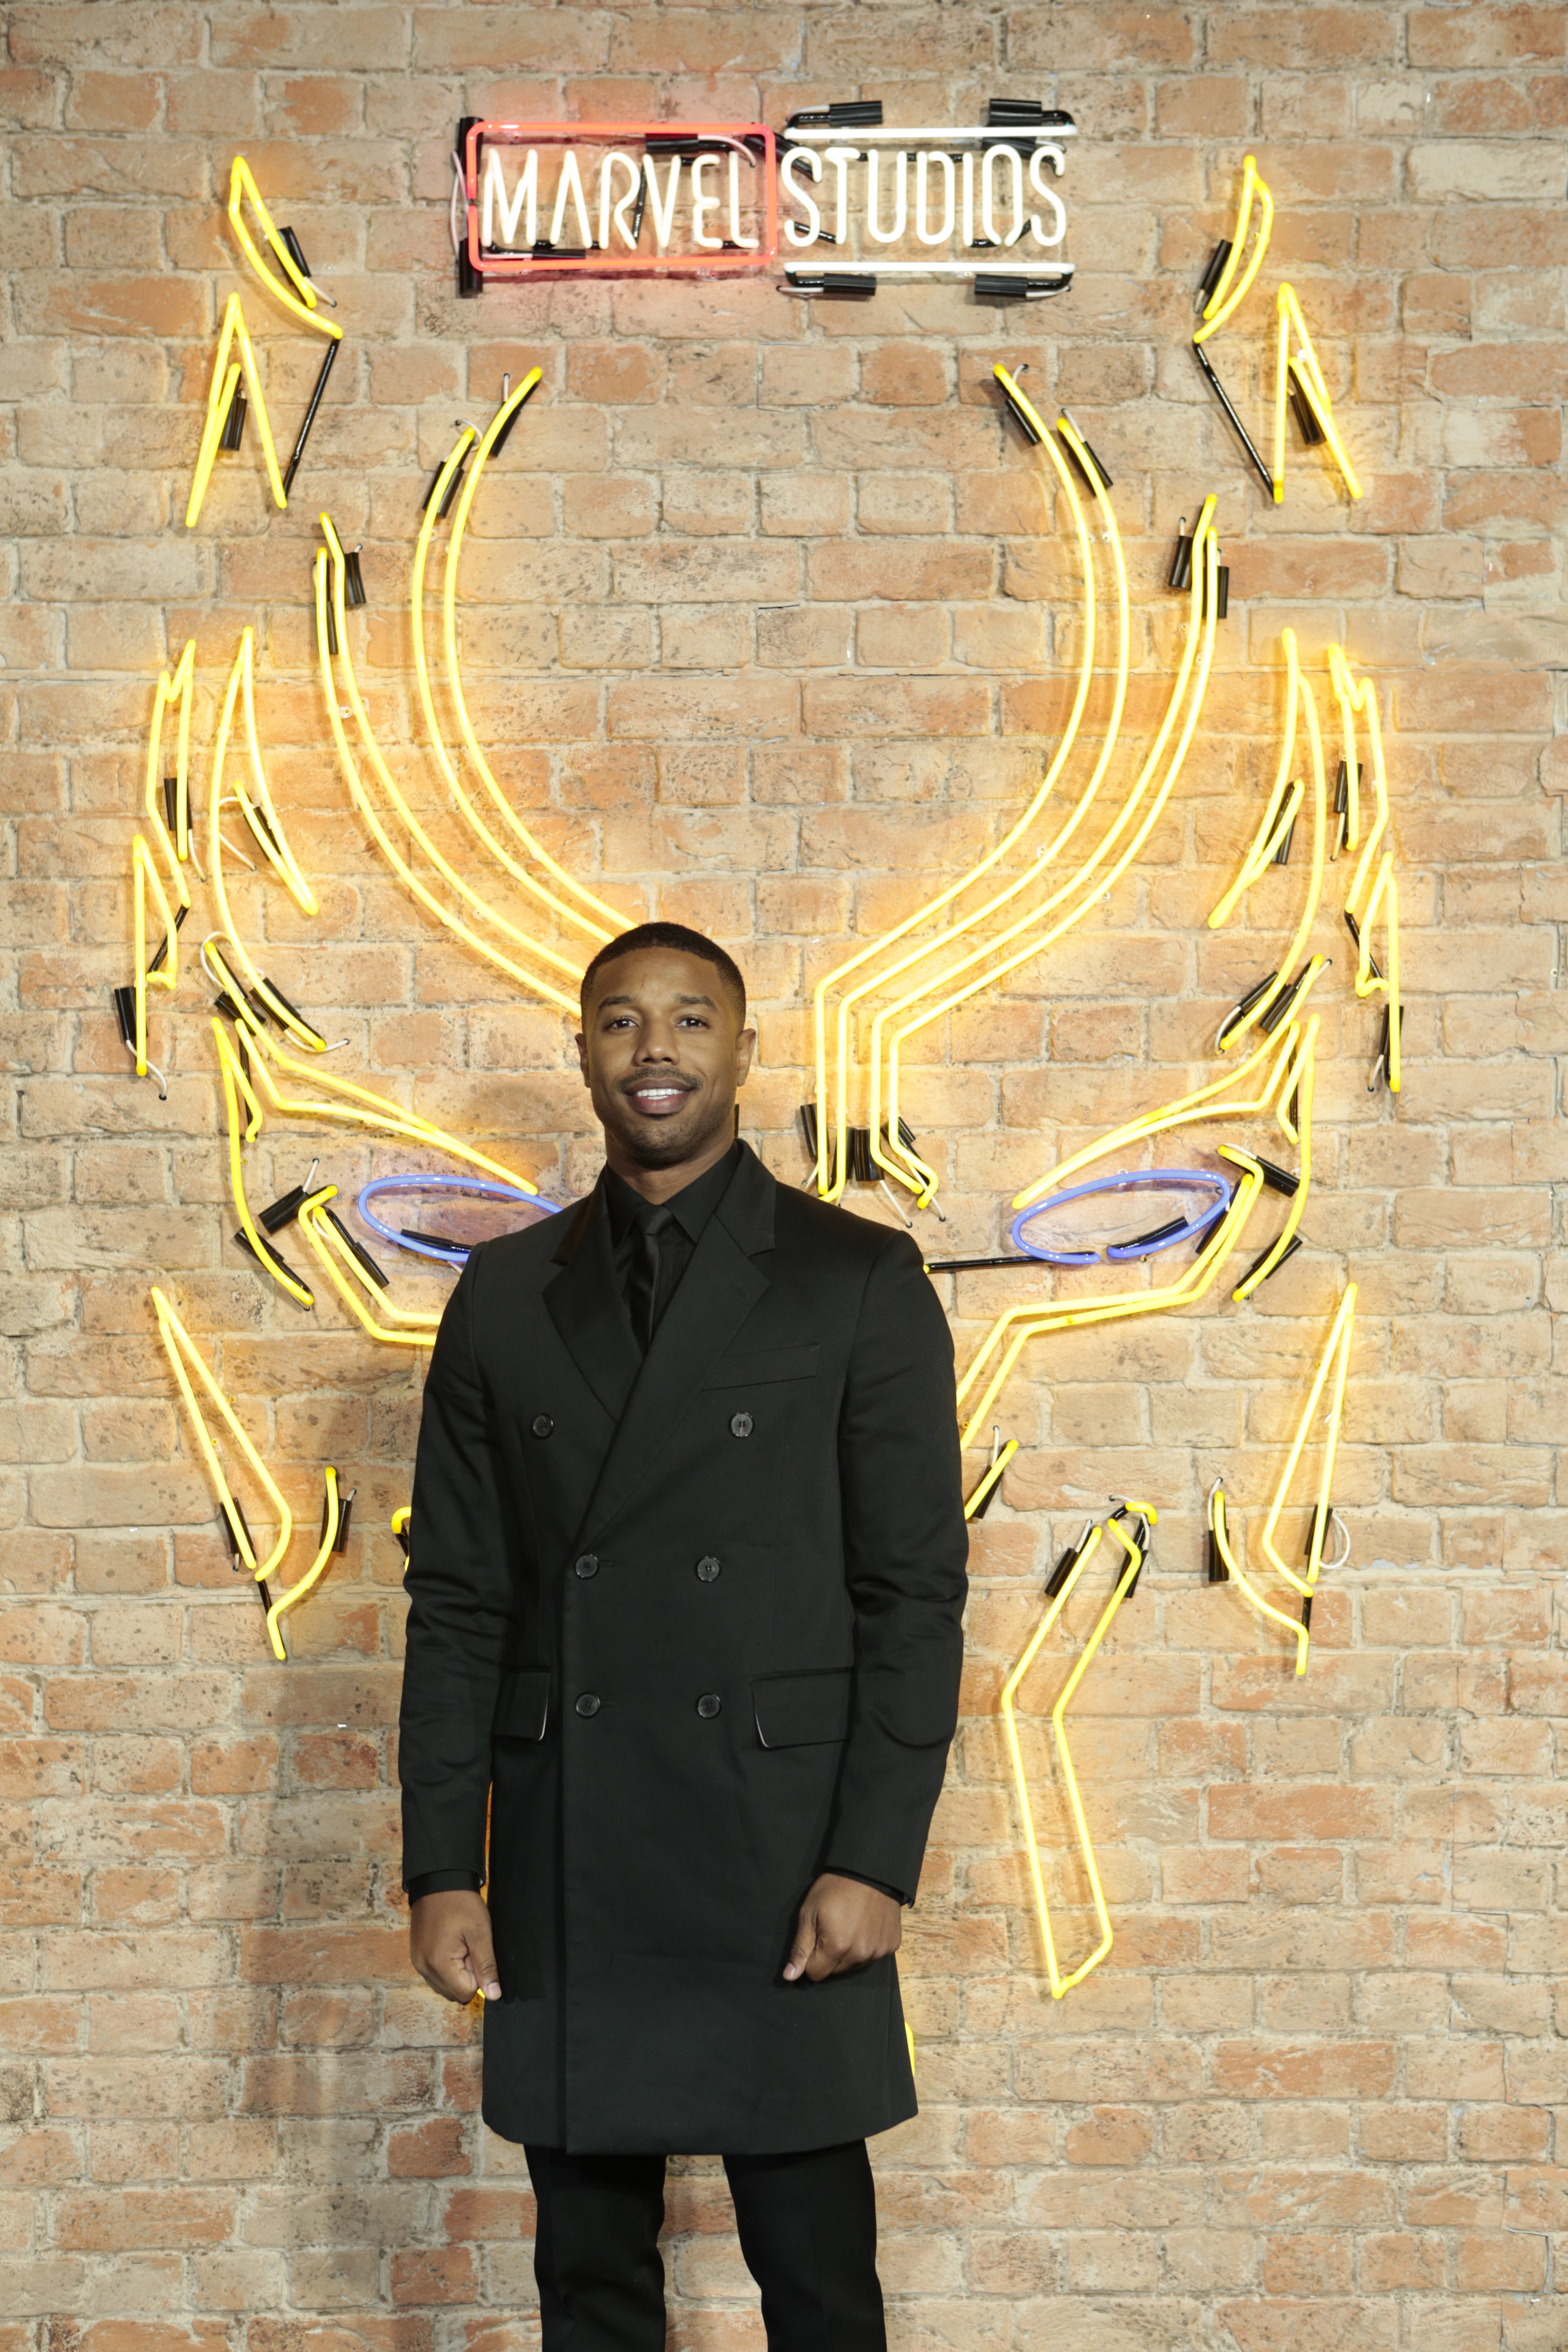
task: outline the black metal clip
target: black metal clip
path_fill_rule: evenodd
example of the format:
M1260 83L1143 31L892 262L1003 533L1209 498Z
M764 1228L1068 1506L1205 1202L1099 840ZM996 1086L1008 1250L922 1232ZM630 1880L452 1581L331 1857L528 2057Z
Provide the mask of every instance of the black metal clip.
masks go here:
M883 101L876 100L831 102L824 108L799 110L786 119L786 131L808 128L882 127L883 122Z
M1291 1238L1266 1278L1270 1278L1284 1266L1302 1245L1301 1237L1298 1234ZM1249 1282L1269 1258L1274 1245L1270 1244L1255 1259L1243 1276L1239 1287Z
M1288 866L1297 817L1294 814L1284 831L1270 862L1278 866Z
M1054 1599L1060 1594L1072 1570L1082 1556L1092 1528L1092 1520L1087 1518L1079 1538L1061 1555L1047 1582L1045 1590L1047 1599Z
M447 1236L436 1235L419 1229L400 1228L402 1238L465 1257L471 1251L473 1244Z
M869 1126L852 1126L847 1130L847 1175L850 1181L872 1183L877 1181L878 1172L871 1153L871 1131Z
M221 1506L216 1515L230 1551L232 1570L236 1573L244 1570L249 1572L227 1512ZM230 1501L235 1517L254 1554L256 1549L242 1506L237 1497L231 1495Z
M334 336L329 340L305 415L283 478L286 497L292 487L340 346L341 337Z
M1233 250L1232 240L1221 240L1214 249L1197 288L1195 306L1201 310L1205 307L1222 274Z
M1031 445L1040 446L1044 436L1016 394L1012 386L998 378L995 378L1009 410Z
M1261 1017L1259 1024L1261 1034L1269 1035L1289 1017L1307 984L1312 967L1310 961L1288 989L1284 990ZM1332 959L1324 959L1325 963L1331 962Z
M1273 985L1279 976L1277 971L1270 971L1239 1001L1221 1023L1217 1042L1222 1046L1232 1031L1264 996Z
M169 941L166 933L147 966L147 972L149 977L160 971L167 959ZM183 905L174 911L173 927L176 935L181 929L190 909L188 906Z
M361 548L344 551L344 587L346 606L350 608L364 607L368 600L361 568Z
M265 1238L259 1250L242 1228L235 1232L233 1237L235 1243L256 1261L269 1274L281 1275L306 1293L305 1299L299 1303L308 1307L314 1306L314 1297L308 1287Z
M1303 446L1310 447L1323 444L1327 437L1301 385L1293 366L1288 368L1288 385L1290 404Z
M346 1551L349 1538L352 1509L357 1494L357 1486L345 1496L339 1494L337 1523L331 1548L333 1555L340 1555ZM329 1501L324 1494L319 1542L326 1541L329 1524Z
M1288 1197L1293 1197L1300 1189L1301 1177L1258 1155L1253 1155L1262 1174L1266 1187Z
M242 447L247 405L242 380L236 379L219 439L219 449L224 452L236 452Z
M498 456L505 446L520 415L538 386L537 382L521 396L496 436L491 448L492 457ZM633 245L636 240L636 233L641 225L641 212L635 217L633 226Z
M368 1251L350 1232L334 1209L329 1203L325 1209L326 1216L346 1247L369 1277L383 1291L390 1288L390 1279Z
M1190 587L1194 556L1195 536L1187 532L1185 514L1180 519L1176 541L1167 578L1167 585L1171 590L1185 591Z
M1150 1528L1148 1519L1139 1512L1132 1539L1139 1554L1138 1564L1128 1584L1124 1599L1128 1601L1134 1596L1145 1567L1147 1562ZM1124 1501L1110 1515L1113 1520L1120 1520L1127 1517L1130 1507Z
M877 278L873 273L849 272L838 273L805 273L786 269L786 289L801 294L845 299L868 299L877 292Z
M813 1100L800 1105L798 1114L807 1150L811 1161L816 1164L819 1155L819 1131L817 1106Z
M980 271L971 280L976 299L998 301L1043 299L1071 289L1073 280L1070 274L1040 278Z
M1065 436L1061 436L1076 469L1092 493L1098 498L1103 488L1113 487L1113 479L1085 436L1077 427L1075 420L1064 409L1063 415L1066 422L1072 425L1073 431L1092 462L1099 479L1086 468Z
M1229 1572L1224 1559L1212 1515L1213 1496L1211 1493L1210 1503L1210 1515L1206 1541L1206 1581L1211 1585L1224 1583L1229 1581Z

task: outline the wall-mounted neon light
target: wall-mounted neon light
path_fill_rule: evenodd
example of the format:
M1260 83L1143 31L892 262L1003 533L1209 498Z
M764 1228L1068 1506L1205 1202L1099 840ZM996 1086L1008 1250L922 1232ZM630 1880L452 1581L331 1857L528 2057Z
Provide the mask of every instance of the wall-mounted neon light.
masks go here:
M1197 1238L1226 1212L1233 1190L1223 1173L1212 1170L1160 1168L1155 1170L1122 1171L1070 1187L1015 1216L1009 1234L1014 1247L1043 1264L1077 1268L1100 1262L1100 1247L1084 1250L1046 1246L1036 1229L1041 1221L1075 1201L1149 1190L1199 1191L1211 1196L1199 1212L1167 1222L1157 1230L1130 1242L1105 1244L1103 1255L1107 1262L1129 1262L1156 1255Z
M384 1344L428 1349L434 1347L442 1312L402 1308L375 1285L329 1213L330 1202L337 1197L337 1187L329 1184L313 1192L299 1207L298 1221L306 1239L340 1299L369 1336ZM375 1301L381 1315L371 1315L365 1303L366 1296Z
M444 1199L459 1197L511 1202L559 1214L561 1205L535 1193L509 1185L468 1177L421 1172L378 1177L362 1186L356 1198L356 1212L371 1231L394 1247L448 1265L463 1265L473 1245L461 1241L388 1224L371 1204L392 1195L430 1195L437 1205Z
M1152 1506L1127 1501L1101 1527L1090 1528L1058 1565L1048 1587L1048 1605L1040 1623L1003 1686L999 1703L1024 1834L1025 1852L1053 2000L1061 2000L1103 1961L1113 1947L1113 1935L1066 1734L1065 1717L1076 1693L1122 1606L1134 1591L1146 1558L1148 1533L1158 1518ZM1113 1591L1051 1710L1051 1725L1098 1927L1098 1940L1089 1955L1069 1973L1061 1969L1039 1856L1038 1836L1016 1723L1015 1704L1018 1688L1093 1557L1103 1534L1108 1531L1124 1556ZM1129 1513L1134 1517L1131 1528L1123 1523Z

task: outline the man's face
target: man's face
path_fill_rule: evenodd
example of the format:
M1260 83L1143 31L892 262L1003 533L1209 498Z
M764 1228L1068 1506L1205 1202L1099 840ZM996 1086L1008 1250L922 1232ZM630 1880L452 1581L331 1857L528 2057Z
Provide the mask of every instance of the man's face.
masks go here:
M650 1169L681 1166L731 1135L736 1093L749 1071L756 1031L742 1025L716 968L703 959L666 948L631 951L602 969L577 1041L583 1075L613 1163L616 1148L636 1165Z

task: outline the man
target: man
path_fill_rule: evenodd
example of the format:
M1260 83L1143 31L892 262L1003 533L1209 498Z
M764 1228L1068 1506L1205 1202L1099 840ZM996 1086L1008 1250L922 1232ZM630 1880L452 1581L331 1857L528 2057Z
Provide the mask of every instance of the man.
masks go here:
M866 2138L916 2111L894 1960L956 1722L966 1559L950 1339L911 1240L779 1185L736 1137L736 1095L753 1057L741 974L721 948L679 925L656 923L611 941L584 973L579 1058L605 1139L606 1170L576 1210L474 1251L444 1314L426 1386L413 1498L401 1763L413 1963L449 2000L484 1995L484 2118L525 2150L539 2208L535 2255L547 2351L662 2352L665 2325L658 2239L666 2152L722 2151L773 2352L874 2352L884 2341Z

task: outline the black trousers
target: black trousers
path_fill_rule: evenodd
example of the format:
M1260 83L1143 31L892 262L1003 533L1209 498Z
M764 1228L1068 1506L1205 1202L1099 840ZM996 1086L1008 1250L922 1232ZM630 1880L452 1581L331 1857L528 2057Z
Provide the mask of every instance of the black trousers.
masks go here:
M779 2156L725 2157L744 2259L760 2291L768 2352L886 2352L882 2295L875 2267L876 2225L873 2179L864 2141ZM530 2143L524 2149L538 2207L535 2264L540 2297L543 2352L664 2352L664 2265L656 2244L664 2218L664 2157L658 2155L580 2155Z

